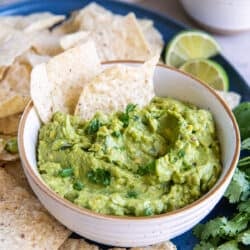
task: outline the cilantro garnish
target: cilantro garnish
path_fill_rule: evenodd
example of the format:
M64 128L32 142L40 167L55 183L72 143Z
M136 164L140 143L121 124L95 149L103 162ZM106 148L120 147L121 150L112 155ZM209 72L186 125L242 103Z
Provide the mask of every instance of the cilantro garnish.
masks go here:
M211 249L215 250L240 249L246 249L242 246L246 246L250 244L250 173L250 156L244 156L238 163L238 165L230 184L226 191L224 195L230 203L237 204L237 211L231 218L221 217L216 218L211 220L204 224L200 224L195 227L193 231L194 235L200 240L200 243L195 246L194 250L204 250ZM247 138L242 142L241 149L244 150L250 151L250 138Z

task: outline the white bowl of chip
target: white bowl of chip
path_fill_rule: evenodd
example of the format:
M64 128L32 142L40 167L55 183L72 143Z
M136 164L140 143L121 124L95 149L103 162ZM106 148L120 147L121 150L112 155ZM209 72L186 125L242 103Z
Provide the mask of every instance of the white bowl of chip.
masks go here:
M37 167L36 153L38 133L41 123L38 115L31 101L26 108L20 123L18 140L21 159L25 173L34 192L42 203L55 218L71 230L84 237L99 243L115 246L129 247L138 246L144 246L161 242L171 239L181 234L190 229L206 216L220 200L229 184L233 174L239 157L240 143L239 131L236 122L232 113L227 105L213 90L206 85L188 75L164 65L157 65L154 77L154 86L156 95L161 96L169 96L184 101L192 103L197 106L211 111L215 120L221 148L221 159L223 167L221 175L214 187L207 193L199 199L191 204L177 210L159 215L147 217L118 216L102 215L89 210L81 208L66 200L60 197L48 187L39 174ZM142 63L128 61L118 62L128 64L136 67ZM104 67L108 67L116 63L113 62L104 64Z

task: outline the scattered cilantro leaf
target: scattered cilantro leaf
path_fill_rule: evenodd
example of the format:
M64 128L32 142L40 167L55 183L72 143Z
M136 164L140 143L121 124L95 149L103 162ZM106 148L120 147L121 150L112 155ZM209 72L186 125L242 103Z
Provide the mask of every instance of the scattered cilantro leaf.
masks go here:
M224 196L228 198L230 203L235 203L245 199L242 198L245 197L244 193L247 192L249 192L249 181L245 173L237 168L235 172L231 182L229 186L226 191Z
M247 228L249 218L249 215L245 213L240 213L242 212L238 213L232 218L233 219L227 221L221 228L221 233L226 236L233 237L237 236L238 233L243 231L243 230Z
M224 217L219 217L209 221L209 222L203 225L202 232L200 232L200 235L197 234L201 240L207 240L211 237L216 237L222 234L222 229L225 225L227 223L227 219Z
M241 149L244 150L250 150L250 138L246 138L248 139L243 140L241 145Z
M215 250L215 247L209 242L207 242L201 241L199 245L198 243L194 248L194 250Z
M238 168L239 167L245 166L244 167L246 166L250 166L250 156L246 156L248 157L245 157L239 160L238 164Z
M239 250L237 241L233 240L227 242L222 244L215 249L217 250Z
M237 239L238 241L239 242L245 245L250 245L250 229L246 229L248 230L244 231L238 235Z
M250 243L250 192L250 156L248 155L240 160L230 184L227 189L224 195L230 203L237 204L237 212L230 218L222 217L213 219L204 224L200 224L195 227L193 231L194 235L200 240L200 243L195 246L193 250L239 250L242 245L249 245ZM246 138L246 139L242 141L241 150L250 150L250 138ZM249 127L249 120L242 121L241 125L245 128Z
M237 206L237 208L240 212L244 212L249 214L250 216L250 198L249 200L242 202Z

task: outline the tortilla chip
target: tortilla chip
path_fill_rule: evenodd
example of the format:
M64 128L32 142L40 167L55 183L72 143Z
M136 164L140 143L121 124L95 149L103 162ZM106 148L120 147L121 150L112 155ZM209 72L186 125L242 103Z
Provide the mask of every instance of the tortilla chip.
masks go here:
M90 38L94 40L97 48L97 51L101 61L124 59L130 59L145 60L150 58L151 54L149 46L135 17L132 13L126 16L116 15L95 3L91 3L79 11L74 13L70 19L61 27L59 32L53 31L56 33L71 32L75 32L80 30L85 31L90 33Z
M224 100L231 109L233 109L237 106L239 105L241 98L241 97L238 93L234 92L218 91L216 91Z
M141 20L138 20L138 22L146 39L148 43L152 54L154 55L158 55L160 56L164 46L164 41L162 36L160 32L155 28L153 22L150 20L145 19Z
M5 151L3 151L0 155L0 161L7 162L15 161L19 159L19 154L12 154Z
M28 96L29 95L30 75L31 71L31 67L29 64L21 62L17 60L8 70L8 72L6 72L6 76L4 78L0 83L0 91L3 89L8 90L11 92L13 92ZM0 95L2 96L1 92Z
M7 69L8 68L4 66L0 66L0 82L2 80Z
M37 13L25 16L8 16L0 17L0 24L3 25L7 25L15 29L16 29L27 32L31 32L38 31L44 29L49 28L65 19L65 15L55 15L48 12L40 12L42 13Z
M175 250L177 249L175 245L171 242L169 241L165 242L159 244L156 244L151 246L143 247L136 247L129 249L132 250Z
M170 241L166 241L166 242L145 247L138 247L130 248L130 250L175 250L177 249L175 245L171 242ZM108 249L111 250L126 250L126 248L110 248L112 249Z
M15 59L26 51L31 47L32 43L32 38L31 34L24 34L23 32L17 31L12 31L14 30L4 28L4 32L2 32L2 28L4 27L0 25L1 34L0 35L0 67L4 66L8 66L12 65Z
M166 242L145 247L133 247L129 249L131 250L175 250L177 249L175 245L170 241L166 241ZM111 248L108 250L126 250L126 248L114 247L116 248Z
M8 70L4 78L0 83L0 118L10 116L22 112L27 104L29 100L29 93L30 75L31 69L30 65L16 61Z
M75 112L75 114L80 116L86 120L92 118L95 113L99 111L108 114L112 112L121 111L125 110L127 104L132 103L139 105L141 107L149 103L154 95L153 78L154 70L159 57L154 57L141 66L136 66L132 67L121 65L116 66L105 69L101 74L97 76L84 87L78 102Z
M95 41L97 48L98 54L102 61L108 60L131 59L142 60L146 60L150 58L151 54L149 46L140 28L134 15L132 13L124 17L115 17L111 19L109 17L105 18L101 21L93 17L92 23L90 19L88 22L83 19L83 20L80 26L80 29L91 32L91 37Z
M9 175L8 175L4 169L0 169L0 223L0 243L1 249L23 249L40 249L42 250L47 249L56 250L66 239L70 233L65 227L61 225L52 217L47 213L38 200L24 189L18 186L17 182Z
M16 93L11 92L13 91L5 90L0 88L0 118L2 118L16 114L22 112L26 106L30 99L28 96L24 96Z
M96 52L95 47L93 42L88 42L86 43L68 50L61 54L53 58L46 64L40 64L33 69L31 76L31 96L35 106L42 121L45 122L49 121L54 112L59 111L72 114L79 98L83 86L99 72L101 68L100 62Z
M14 177L14 178L19 186L23 188L29 192L33 194L33 192L29 185L28 181L25 175L20 161L15 161L13 162L9 162L4 164L3 166L5 170L10 176Z
M4 118L0 118L0 134L11 135L15 135L17 134L19 122L21 118L21 114L16 114Z
M102 61L108 60L127 59L144 60L148 59L153 55L160 55L163 48L164 44L161 34L155 29L151 20L145 19L136 19L134 15L132 14L125 16L114 14L96 3L92 3L78 11L75 11L68 20L61 25L57 26L52 32L60 35L72 33L76 33L80 30L85 32L89 32L89 38L92 38L96 44L98 53ZM74 46L80 42L82 38L77 39L77 35L74 39L73 43L71 39L70 47ZM66 49L70 46L62 46L62 48ZM82 39L86 42L87 35Z
M7 173L1 166L0 169L0 204L2 200L6 200L8 197L9 191L11 191L14 187L18 186L18 184L16 180L9 175Z
M44 55L54 56L62 52L63 51L60 45L60 36L54 34L48 30L43 30L38 33L34 33L34 37L32 39L32 46L37 54Z
M85 31L79 31L74 33L68 34L64 36L60 39L60 45L62 48L62 49L66 50L70 48L74 47L81 44L82 43L84 43L90 39L90 33Z
M59 249L60 250L98 250L99 248L99 247L93 244L91 244L87 243L84 239L76 239L68 238Z
M47 55L40 55L36 53L33 49L30 49L27 51L18 58L20 58L19 61L29 64L32 68L37 65L43 63L47 63L51 57Z
M61 24L56 26L52 31L53 34L61 36L67 34L77 32L79 29L79 23L77 26L75 23L75 16L79 13L78 9L77 11L74 11L71 13L69 18Z

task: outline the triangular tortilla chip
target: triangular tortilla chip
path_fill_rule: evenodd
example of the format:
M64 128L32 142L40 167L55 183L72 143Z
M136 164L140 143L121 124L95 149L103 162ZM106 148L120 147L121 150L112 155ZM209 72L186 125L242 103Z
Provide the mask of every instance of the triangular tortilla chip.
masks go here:
M135 247L129 249L131 250L175 250L177 249L175 245L171 242L170 241L166 241L166 242L161 243L149 246L143 247ZM108 250L126 250L126 248L111 248Z
M55 250L59 248L69 235L70 231L68 230L47 213L45 209L35 197L24 189L18 186L18 184L13 177L6 173L4 169L0 167L0 248L3 249L19 250L20 248L25 249L33 249L42 250L46 249Z
M31 47L32 43L32 38L31 34L25 34L22 32L18 31L14 31L11 29L7 29L1 25L0 26L0 31L1 29L0 36L0 67L5 66L9 66L13 63L15 59L26 51Z
M147 41L151 50L151 53L160 56L163 49L164 43L164 42L163 38L161 34L154 26L153 22L151 20L145 19L141 19L143 20L138 20L138 22Z
M129 103L133 103L138 105L141 107L149 103L154 95L153 78L154 70L159 57L156 56L142 65L131 67L133 66L119 65L105 69L101 74L97 76L84 87L78 102L75 112L76 115L78 115L87 120L93 117L96 112L101 111L107 114L112 112L124 110Z
M3 25L7 25L15 29L16 29L27 32L31 32L38 31L44 29L49 28L65 19L65 15L55 15L48 12L40 12L42 13L37 13L25 16L8 16L0 17L0 24Z
M31 41L32 46L37 53L41 55L45 55L54 56L62 52L63 51L61 47L60 46L60 40L61 36L52 33L48 30L42 30L42 31L34 33L33 32L34 36L32 39L32 43Z
M238 105L239 105L241 98L241 97L238 93L234 92L218 91L216 91L224 100L231 109L233 109Z
M68 49L76 46L86 42L89 40L90 40L90 33L85 31L80 31L78 32L72 33L61 37L60 41L60 45L62 48L62 49L66 50Z
M68 238L59 249L60 250L99 250L99 247L96 245L87 243L84 239L78 239Z
M8 116L4 118L0 118L0 134L9 135L15 135L17 134L19 122L21 118L21 114L16 114L14 115Z
M68 50L61 54L50 59L48 63L39 65L34 68L31 75L31 96L35 106L43 122L48 122L54 112L59 111L72 114L84 85L96 75L101 69L100 62L93 42L88 42L86 43Z
M18 185L25 189L30 193L33 194L33 192L24 173L22 166L20 161L14 161L10 162L6 162L3 167L4 167L4 170L17 181Z
M18 60L6 71L4 79L0 83L0 118L6 117L12 115L22 112L27 104L29 100L29 91L30 77L31 67L29 64L21 62Z
M96 4L92 3L73 15L73 16L68 23L63 26L65 27L69 26L74 27L75 31L81 30L89 33L90 38L94 40L97 48L97 51L101 61L125 59L144 60L149 59L152 55L150 48L135 17L135 15L131 13L127 16L115 15L111 12ZM65 28L66 32L67 28Z

